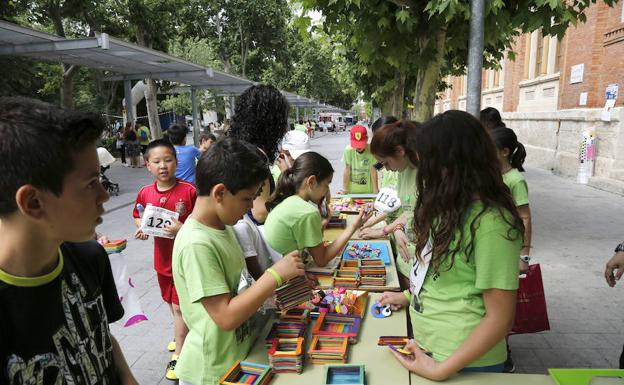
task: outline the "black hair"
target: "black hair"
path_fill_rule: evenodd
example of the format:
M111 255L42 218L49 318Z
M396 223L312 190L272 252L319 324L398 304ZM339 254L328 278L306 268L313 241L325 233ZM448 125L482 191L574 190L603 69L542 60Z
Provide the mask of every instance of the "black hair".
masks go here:
M280 174L275 191L267 202L265 207L270 211L285 199L295 194L307 177L314 175L319 183L332 175L334 170L329 161L324 157L318 153L314 152L305 152L296 159L291 168L287 169Z
M526 151L524 145L518 141L515 133L512 129L505 127L499 127L490 131L490 135L497 148L501 149L507 148L509 151L508 160L513 168L517 168L520 172L524 172L523 164L526 157Z
M169 139L173 145L183 145L185 141L186 136L189 130L184 126L179 124L171 124L167 130L167 134Z
M255 146L247 142L231 138L222 138L210 147L200 158L196 167L196 184L198 196L208 196L215 185L223 183L230 193L235 194L241 190L253 187L262 183L271 176L266 156Z
M274 162L278 153L278 146L288 129L288 115L290 106L286 98L275 87L268 85L255 85L250 87L237 98L234 115L227 135L240 140L244 140L261 148L269 159L270 164Z
M151 141L147 146L145 151L144 158L147 162L149 159L149 155L151 150L157 147L165 147L170 150L171 154L172 152L173 157L177 159L175 147L174 146L169 140L165 139L158 139Z
M390 115L386 115L377 119L371 126L371 130L373 133L378 129L385 125L394 123L398 121L399 120L395 117Z
M210 133L205 133L200 135L200 143L205 142L203 141L211 140L214 142L218 141L217 140L216 136L214 134Z
M0 97L0 167L0 216L9 215L17 210L15 195L20 187L27 184L49 191L58 196L62 193L64 178L75 169L75 155L99 139L104 128L102 118L95 114L62 109L56 106L33 99L21 97Z
M499 112L496 108L491 107L487 107L480 112L480 120L483 126L487 130L491 130L498 127L506 127L504 122L502 120L501 116Z

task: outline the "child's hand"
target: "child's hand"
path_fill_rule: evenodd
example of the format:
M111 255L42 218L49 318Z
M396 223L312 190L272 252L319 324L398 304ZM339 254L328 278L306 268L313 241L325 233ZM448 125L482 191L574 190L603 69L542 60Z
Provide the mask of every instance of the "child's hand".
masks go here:
M356 228L360 229L359 228L370 219L372 215L374 210L372 204L366 204L360 211L360 212L354 223L355 223Z
M102 245L109 243L109 240L106 235L102 235L97 238L97 242Z
M143 240L147 240L149 237L149 235L148 234L144 234L140 228L138 228L135 232L134 237L135 235L135 239Z
M379 297L378 302L381 305L390 305L391 311L396 311L408 305L408 301L403 292L392 292L386 291Z
M407 263L410 259L409 251L408 246L409 241L404 231L400 230L396 230L394 233L395 242L400 255L402 259Z
M441 381L447 379L450 375L449 373L445 373L441 364L422 351L414 341L415 340L410 340L403 349L412 353L409 355L405 355L395 351L391 351L395 357L405 368L414 373L425 378L437 381Z
M284 256L280 261L279 261L271 267L280 275L284 283L285 282L297 276L305 275L304 266L298 251L294 251Z
M173 223L169 225L165 225L164 230L166 232L171 236L175 237L178 232L182 226L183 224L182 222L174 218L171 218L172 222Z
M522 260L520 260L519 263L519 272L520 274L524 274L528 273L529 269L529 264L526 262Z
M360 238L365 239L374 239L383 238L386 236L383 232L383 228L361 228L358 234Z

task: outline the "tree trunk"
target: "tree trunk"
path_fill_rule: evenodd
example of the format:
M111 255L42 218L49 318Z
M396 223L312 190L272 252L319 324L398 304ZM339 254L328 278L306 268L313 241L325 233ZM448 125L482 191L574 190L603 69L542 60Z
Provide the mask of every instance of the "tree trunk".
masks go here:
M406 74L399 71L397 71L393 81L394 85L393 86L384 99L380 106L383 115L391 115L400 119L403 117L405 88Z
M70 109L74 109L74 101L73 96L74 84L73 80L75 75L78 71L79 67L75 65L70 65L62 64L63 72L61 83L60 94L61 104L60 104L62 108Z
M157 139L162 138L162 131L159 119L158 111L157 98L158 87L156 83L153 79L147 79L146 84L147 84L147 88L145 92L145 96L147 109L148 114L149 126L151 133L153 139Z
M440 71L445 51L446 33L446 29L440 29L436 35L436 53L433 60L429 62L427 66L423 71L419 72L414 95L414 110L413 119L420 122L428 121L433 115L433 113L440 75Z

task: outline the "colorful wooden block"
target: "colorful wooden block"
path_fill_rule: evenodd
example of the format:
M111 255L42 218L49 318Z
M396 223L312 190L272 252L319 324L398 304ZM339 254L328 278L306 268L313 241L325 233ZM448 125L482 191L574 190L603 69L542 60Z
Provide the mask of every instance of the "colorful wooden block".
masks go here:
M340 337L347 337L351 343L355 343L360 329L361 319L359 316L325 313L321 313L312 330L312 335Z
M303 369L303 347L304 339L300 337L296 338L275 338L268 352L269 360L270 363L276 373L291 372L301 373Z
M365 385L365 370L364 365L327 365L326 368L323 385L333 385L337 384L346 385Z
M218 384L225 385L250 384L251 385L265 385L269 383L273 376L273 371L270 366L261 364L238 360L234 364L221 378Z
M348 339L345 337L314 336L311 343L308 353L312 364L344 363L345 363L347 359Z

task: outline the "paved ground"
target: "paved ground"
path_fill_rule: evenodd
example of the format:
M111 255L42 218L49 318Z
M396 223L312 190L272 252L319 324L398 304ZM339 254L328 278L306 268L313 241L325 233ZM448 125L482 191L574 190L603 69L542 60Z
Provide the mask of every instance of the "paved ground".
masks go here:
M613 249L624 237L624 197L593 189L553 175L543 170L529 169L526 175L529 185L533 215L534 261L541 263L552 331L544 333L511 337L511 344L519 372L544 374L549 367L617 367L619 354L624 342L624 287L608 288L602 276L603 268ZM139 169L123 168L117 163L106 173L112 180L120 184L121 194L106 203L107 214L98 230L112 238L128 237L129 270L141 295L142 306L148 317L148 321L126 328L114 325L113 329L135 374L141 384L170 383L162 376L170 354L164 349L172 334L172 323L168 307L161 301L152 265L152 242L131 240L134 229L130 213L131 203L140 187L151 182L151 177L144 168ZM340 160L341 153L348 141L348 133L331 134L313 139L312 148L328 157L336 169L332 188L333 192L341 187L342 166Z

